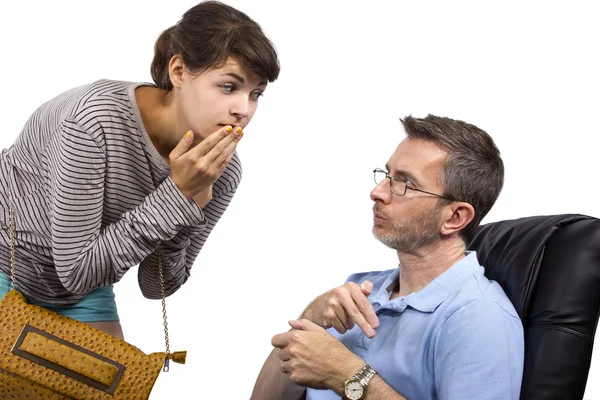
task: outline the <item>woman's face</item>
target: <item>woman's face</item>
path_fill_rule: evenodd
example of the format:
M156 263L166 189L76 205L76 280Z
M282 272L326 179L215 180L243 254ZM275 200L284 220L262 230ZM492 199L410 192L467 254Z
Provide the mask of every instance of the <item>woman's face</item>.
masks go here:
M221 67L208 70L199 75L191 73L183 66L176 86L176 92L179 97L179 120L185 130L190 129L203 139L220 128L226 125L246 127L252 118L257 108L259 98L267 87L267 80L261 78L250 70L242 67L234 58L229 57Z

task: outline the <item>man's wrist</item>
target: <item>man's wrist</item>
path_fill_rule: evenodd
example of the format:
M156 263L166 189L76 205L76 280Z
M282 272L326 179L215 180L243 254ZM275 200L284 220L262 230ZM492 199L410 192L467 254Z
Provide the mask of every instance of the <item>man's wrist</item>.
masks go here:
M314 320L313 322L311 310L312 303L303 311L298 319L306 319L314 323L316 323Z
M365 365L365 361L358 357L353 354L352 353L352 357L348 357L348 359L340 363L337 369L334 373L330 375L329 379L325 382L327 387L334 391L339 395L342 396L345 382L349 379L355 374Z

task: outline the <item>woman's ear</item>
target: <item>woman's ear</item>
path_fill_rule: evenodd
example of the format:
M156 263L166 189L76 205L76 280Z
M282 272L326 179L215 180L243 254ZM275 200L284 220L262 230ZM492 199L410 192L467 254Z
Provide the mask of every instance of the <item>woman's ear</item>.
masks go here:
M169 75L172 85L177 88L181 87L184 81L184 77L185 65L180 55L174 55L169 62Z
M454 202L449 205L450 209L445 220L442 223L440 233L444 235L449 235L455 232L457 232L463 229L473 220L475 213L473 206L471 204L464 202Z

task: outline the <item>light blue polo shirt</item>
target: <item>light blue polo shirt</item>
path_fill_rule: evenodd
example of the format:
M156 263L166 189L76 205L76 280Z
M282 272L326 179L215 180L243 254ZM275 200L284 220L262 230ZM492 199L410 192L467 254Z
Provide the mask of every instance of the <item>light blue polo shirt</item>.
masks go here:
M475 400L519 399L523 368L524 348L524 338L522 324L513 306L499 285L484 276L484 268L479 265L475 251L468 254L418 292L389 301L390 293L385 289L398 280L399 268L385 271L353 274L347 280L358 283L369 279L375 286L369 299L375 310L380 324L373 339L367 338L357 326L342 335L330 328L330 333L337 338L349 349L371 365L386 382L400 394L410 400L440 399ZM332 391L307 389L307 400L340 400L339 396Z

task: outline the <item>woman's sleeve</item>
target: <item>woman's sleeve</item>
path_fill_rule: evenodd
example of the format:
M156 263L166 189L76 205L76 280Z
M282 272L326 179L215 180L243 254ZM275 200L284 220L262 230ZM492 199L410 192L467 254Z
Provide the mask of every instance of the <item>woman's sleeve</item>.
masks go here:
M213 198L202 210L205 217L204 223L200 225L183 227L173 238L161 244L160 249L163 260L163 274L165 285L165 295L169 296L182 286L190 276L191 269L199 253L217 222L218 222L230 203L240 182L242 174L241 164L239 159L235 153L229 164L223 172L222 176L213 186ZM160 293L157 252L153 252L150 256L141 263L138 274L138 281L144 297L156 299L161 297Z
M96 139L75 122L65 121L49 145L46 188L50 218L53 252L56 271L60 280L67 290L73 293L84 293L119 281L127 270L141 262L158 247L160 243L172 240L182 228L205 224L204 213L182 195L169 177L137 207L125 213L114 224L102 225L105 191L106 157L101 144L97 143Z

